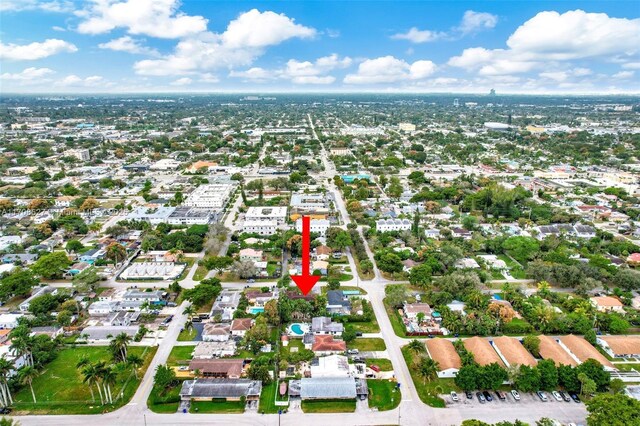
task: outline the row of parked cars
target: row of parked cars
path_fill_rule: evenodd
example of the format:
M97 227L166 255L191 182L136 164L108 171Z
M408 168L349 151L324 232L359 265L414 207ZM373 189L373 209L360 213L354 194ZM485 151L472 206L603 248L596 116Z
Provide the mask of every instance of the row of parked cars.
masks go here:
M551 394L556 401L562 401L569 402L573 400L574 402L579 403L580 399L577 394L570 392L566 393L562 391L552 391ZM479 391L475 393L476 397L481 404L493 401L494 397L490 391ZM536 394L542 402L546 402L550 399L545 392L541 391L537 391ZM500 391L495 391L495 397L502 401L506 401L507 397L507 393ZM511 390L510 393L512 397L515 401L521 401L521 396L517 390ZM452 400L456 403L460 398L456 392L452 391L450 394ZM467 391L465 394L467 399L472 400L473 398L473 392Z

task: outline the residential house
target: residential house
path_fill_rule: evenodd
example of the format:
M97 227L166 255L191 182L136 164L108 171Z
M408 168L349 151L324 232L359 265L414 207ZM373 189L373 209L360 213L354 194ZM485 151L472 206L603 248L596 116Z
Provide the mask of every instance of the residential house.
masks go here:
M231 326L229 324L221 323L206 323L203 328L202 335L202 340L206 342L215 342L213 341L221 342L229 340L230 336L230 330Z
M379 232L404 231L411 229L412 223L409 219L380 219L376 221L376 231Z
M239 255L241 261L247 261L258 262L262 261L263 255L263 251L261 250L256 250L252 248L247 248L240 250Z
M334 315L349 315L351 312L351 304L347 296L345 296L343 292L339 290L329 290L327 293L327 313Z
M330 317L313 317L311 325L311 332L314 334L327 334L337 336L341 336L344 329L344 324L337 322L333 322Z
M326 235L327 229L331 226L331 222L327 219L310 219L310 232L318 234L323 237ZM302 218L299 218L296 222L296 231L302 233Z
M636 335L629 335L625 336L619 335L604 335L602 336L598 336L597 341L598 345L610 356L614 358L640 358L640 336Z
M343 353L347 350L346 342L340 340L334 340L334 337L331 335L313 335L313 342L311 346L311 350L317 355L327 355Z
M247 401L258 401L262 388L262 381L246 379L218 379L204 378L206 379L187 380L183 382L180 392L181 401L207 401L223 399L229 401L239 401L244 398Z
M448 378L455 377L462 365L461 359L451 341L444 339L427 339L426 344L427 352L432 359L438 363L438 377L443 378Z
M614 297L608 296L599 296L597 297L591 297L590 300L591 304L600 312L608 312L625 313L623 303L618 299Z
M408 303L404 302L403 309L404 315L407 319L412 320L417 320L418 314L422 313L427 321L432 318L432 310L429 305L430 304L424 303Z
M244 337L247 331L250 330L254 322L252 318L237 318L232 321L230 329L231 335L235 336Z
M350 377L350 370L347 356L335 354L337 355L332 355L314 358L311 363L310 368L311 377L315 378L324 377Z
M48 294L56 295L59 291L55 288L50 286L44 286L40 287L37 287L32 290L31 296L21 303L19 305L19 310L22 312L28 312L30 305L31 301L36 298L43 295Z
M244 359L192 359L189 364L189 371L193 374L197 370L201 377L210 378L238 379L242 376L244 364Z

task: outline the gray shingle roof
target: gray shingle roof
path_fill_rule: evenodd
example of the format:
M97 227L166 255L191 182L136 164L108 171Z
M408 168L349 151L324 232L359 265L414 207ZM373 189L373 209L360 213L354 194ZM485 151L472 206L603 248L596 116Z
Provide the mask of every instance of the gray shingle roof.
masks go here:
M184 381L181 389L180 394L183 399L187 398L239 398L243 396L247 397L252 396L260 396L262 385L261 381L246 379L199 379L197 380L188 380Z

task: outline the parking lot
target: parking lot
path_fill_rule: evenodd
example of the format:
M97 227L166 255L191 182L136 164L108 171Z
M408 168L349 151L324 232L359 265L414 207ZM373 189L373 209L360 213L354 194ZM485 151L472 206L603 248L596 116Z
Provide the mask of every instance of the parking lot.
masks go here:
M512 405L516 404L523 405L546 404L551 404L580 405L571 400L569 402L561 401L557 401L550 392L545 392L547 398L546 402L541 401L537 394L533 393L526 393L520 392L520 400L516 401L510 392L503 392L507 399L503 401L496 396L495 392L491 391L490 393L494 401L480 403L476 395L476 391L473 391L473 399L468 399L464 393L458 393L458 402L453 401L451 395L447 394L440 397L444 399L447 406L467 406L472 407L506 405Z

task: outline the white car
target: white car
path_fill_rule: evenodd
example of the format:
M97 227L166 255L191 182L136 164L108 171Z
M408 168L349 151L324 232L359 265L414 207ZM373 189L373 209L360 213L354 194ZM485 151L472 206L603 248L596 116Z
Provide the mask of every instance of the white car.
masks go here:
M517 390L511 390L511 394L516 401L520 401L520 395Z
M450 395L451 395L452 400L455 402L459 401L459 398L456 392L452 391L451 391Z
M563 399L560 394L556 391L552 391L552 394L554 398L558 401L562 402L563 400Z

